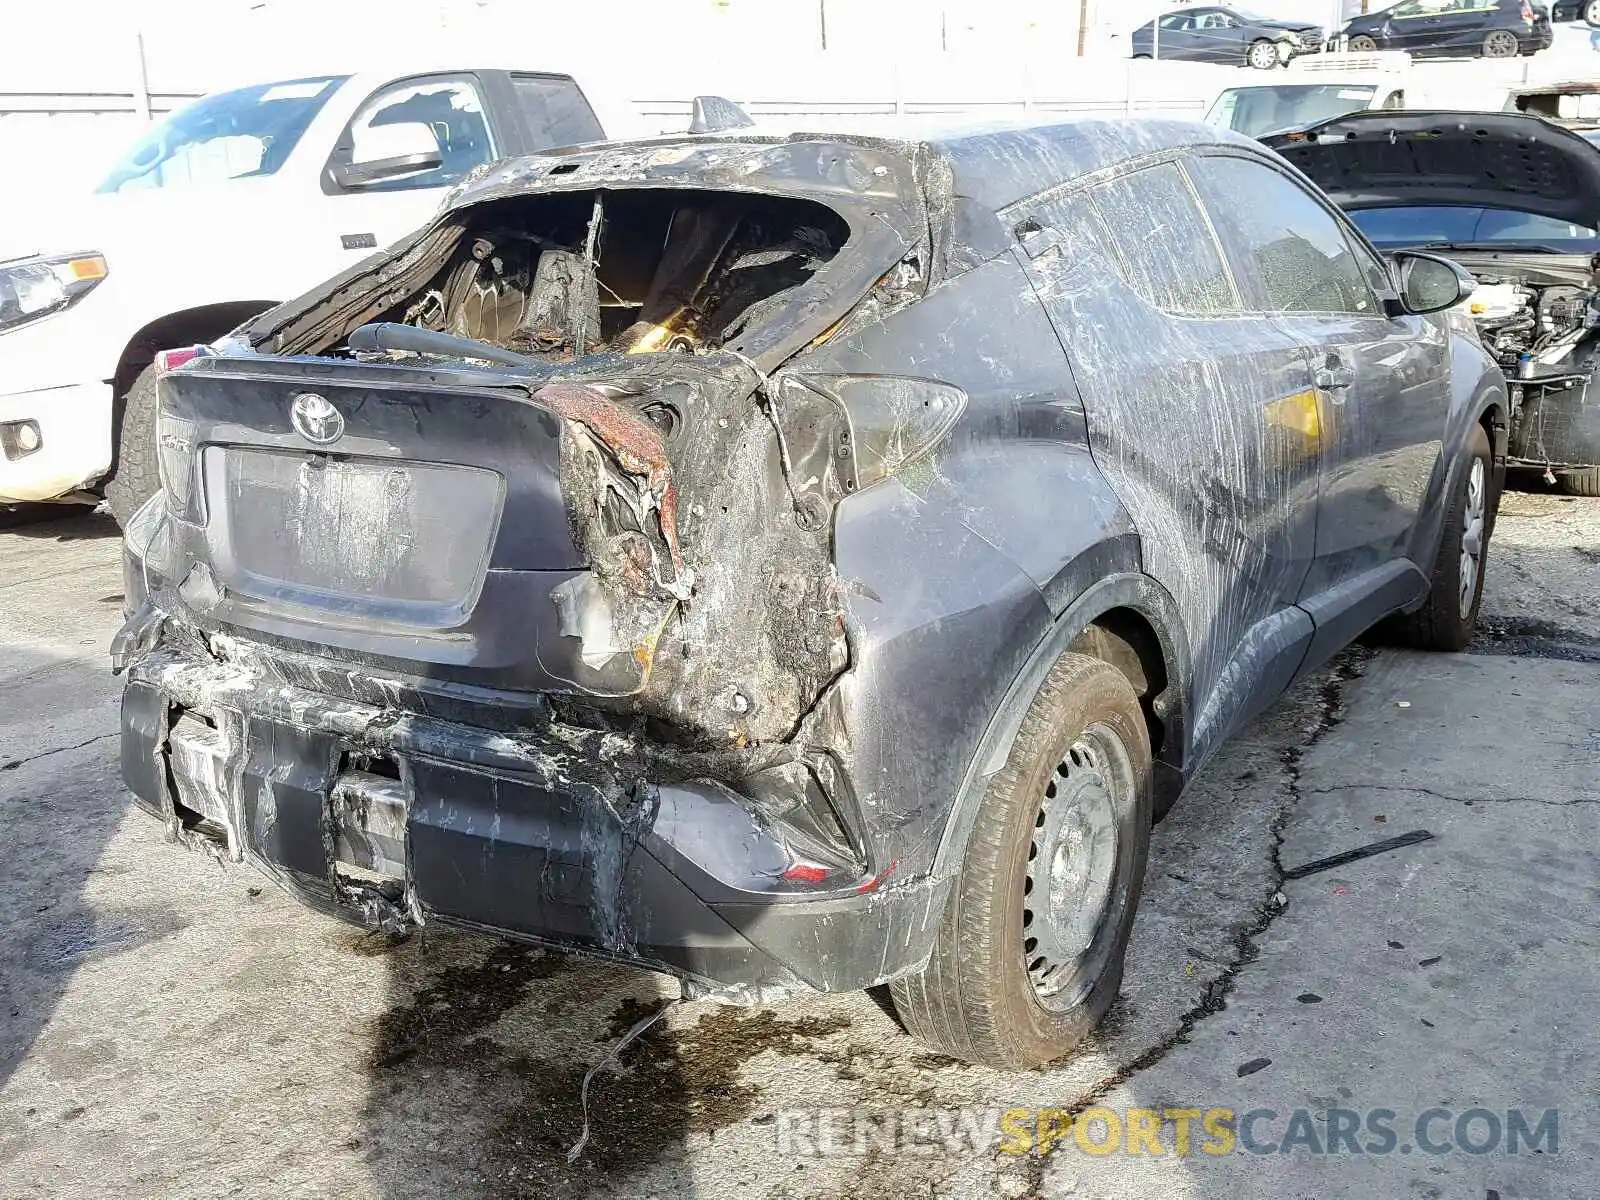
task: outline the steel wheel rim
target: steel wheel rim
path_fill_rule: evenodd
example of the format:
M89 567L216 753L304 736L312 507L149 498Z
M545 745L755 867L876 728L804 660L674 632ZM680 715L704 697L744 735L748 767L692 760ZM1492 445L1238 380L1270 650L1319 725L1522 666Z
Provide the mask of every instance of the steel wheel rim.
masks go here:
M1486 57L1510 57L1516 54L1518 46L1515 36L1502 30L1489 33L1486 43L1485 51Z
M1350 40L1350 50L1357 52L1371 52L1376 50L1377 45L1374 39L1364 36L1358 36Z
M1600 24L1600 0L1592 0L1584 8L1584 20L1591 25Z
M1132 784L1131 765L1119 738L1104 726L1092 726L1077 737L1053 773L1035 815L1023 888L1022 959L1037 1001L1048 1010L1065 1011L1080 1003L1099 975L1095 962L1114 907L1121 839L1117 815L1125 807Z
M1460 551L1458 589L1460 615L1464 618L1470 616L1478 588L1478 581L1483 552L1486 514L1486 475L1482 459L1474 458L1468 480Z
M1276 47L1269 43L1262 42L1253 44L1247 54L1247 60L1254 69L1267 69L1277 65L1279 55Z

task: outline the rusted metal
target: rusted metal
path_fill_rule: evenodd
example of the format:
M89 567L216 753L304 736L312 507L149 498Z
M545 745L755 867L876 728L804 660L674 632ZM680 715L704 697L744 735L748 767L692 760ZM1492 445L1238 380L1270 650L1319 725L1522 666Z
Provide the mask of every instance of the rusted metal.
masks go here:
M661 532L674 564L675 578L681 578L684 570L677 530L677 495L672 468L661 433L650 421L592 387L570 383L550 383L536 392L533 398L564 417L583 426L606 446L624 472L644 479L647 489L656 501Z

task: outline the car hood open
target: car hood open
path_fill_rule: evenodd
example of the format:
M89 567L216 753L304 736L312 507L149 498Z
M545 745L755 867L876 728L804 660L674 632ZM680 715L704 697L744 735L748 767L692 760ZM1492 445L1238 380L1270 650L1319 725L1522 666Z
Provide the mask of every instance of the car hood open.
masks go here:
M1334 203L1349 211L1378 207L1465 205L1527 212L1591 227L1600 226L1600 148L1570 131L1522 114L1454 112L1368 112L1348 115L1305 128L1270 135L1261 139L1318 184Z

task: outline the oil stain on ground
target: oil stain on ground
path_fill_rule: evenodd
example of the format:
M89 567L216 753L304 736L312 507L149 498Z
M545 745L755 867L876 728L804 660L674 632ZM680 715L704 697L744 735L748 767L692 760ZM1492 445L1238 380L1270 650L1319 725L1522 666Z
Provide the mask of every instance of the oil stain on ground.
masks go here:
M624 1195L629 1177L680 1158L691 1134L716 1131L750 1118L761 1101L758 1089L741 1078L742 1065L766 1050L783 1055L816 1055L819 1041L848 1029L850 1020L839 1016L782 1017L768 1009L709 1008L692 1021L656 1024L621 1055L617 1068L597 1074L589 1090L590 1144L579 1162L569 1165L566 1155L583 1130L582 1079L622 1033L665 1001L616 998L614 968L486 940L482 957L451 962L422 976L432 956L422 947L398 947L393 959L392 1006L373 1023L368 1065L371 1076L366 1135L360 1145L385 1193L394 1197L428 1194L586 1198ZM531 1015L542 1021L536 1046L506 1032Z
M1544 620L1516 617L1482 616L1479 621L1478 633L1467 652L1471 654L1517 656L1600 664L1600 639L1590 634L1566 628Z

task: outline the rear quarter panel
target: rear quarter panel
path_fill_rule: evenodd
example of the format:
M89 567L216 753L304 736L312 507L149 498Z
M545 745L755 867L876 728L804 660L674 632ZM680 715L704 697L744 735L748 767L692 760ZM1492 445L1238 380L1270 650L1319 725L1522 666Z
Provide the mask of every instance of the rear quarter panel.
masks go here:
M969 395L963 419L933 457L841 503L836 515L835 558L854 626L852 668L839 687L850 762L862 809L877 837L874 860L915 874L930 867L964 774L1001 699L1062 611L1101 575L1138 570L1138 547L1130 521L1089 458L1083 410L1057 339L1021 267L1008 252L944 284L920 302L859 333L801 357L794 369L901 374L955 383Z

